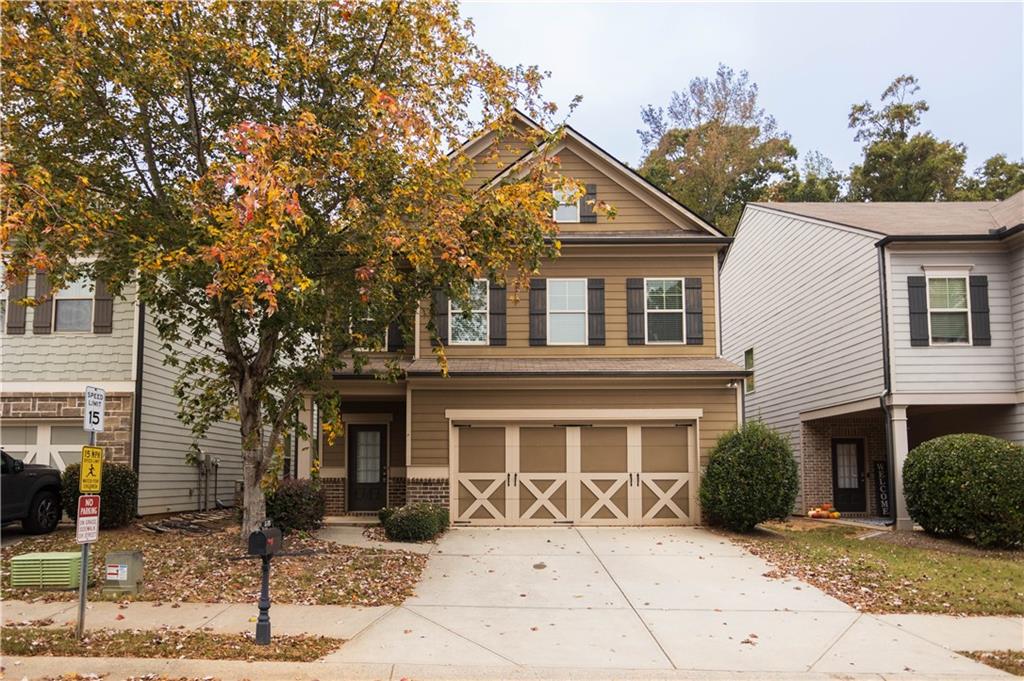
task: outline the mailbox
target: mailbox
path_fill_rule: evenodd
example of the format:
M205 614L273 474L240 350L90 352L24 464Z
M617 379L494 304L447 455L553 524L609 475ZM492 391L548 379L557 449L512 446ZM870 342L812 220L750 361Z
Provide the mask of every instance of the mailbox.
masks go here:
M283 543L281 529L272 527L267 527L250 533L248 540L248 554L256 556L265 556L270 557L282 549Z

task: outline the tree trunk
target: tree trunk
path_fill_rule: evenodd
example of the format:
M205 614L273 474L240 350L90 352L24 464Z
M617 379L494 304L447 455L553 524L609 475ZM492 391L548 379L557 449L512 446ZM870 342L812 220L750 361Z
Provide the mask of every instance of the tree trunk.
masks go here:
M252 385L244 385L240 391L239 400L240 431L242 442L243 476L243 512L241 530L241 538L244 543L251 532L259 529L266 517L266 500L261 484L262 479L267 469L268 461L263 440L259 400L252 397L250 389Z

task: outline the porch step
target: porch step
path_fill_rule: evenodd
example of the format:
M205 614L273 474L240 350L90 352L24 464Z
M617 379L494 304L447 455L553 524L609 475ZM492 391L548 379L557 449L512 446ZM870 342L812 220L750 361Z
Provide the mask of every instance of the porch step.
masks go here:
M363 527L379 525L379 521L376 513L368 513L366 514L350 514L339 516L325 516L323 522L324 526L336 526Z

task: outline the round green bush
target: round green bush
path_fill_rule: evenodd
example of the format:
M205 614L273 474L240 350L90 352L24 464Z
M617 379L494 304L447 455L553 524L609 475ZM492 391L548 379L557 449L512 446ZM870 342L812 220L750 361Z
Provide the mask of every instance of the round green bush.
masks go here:
M910 452L903 466L904 487L908 514L930 534L963 538L982 546L1019 546L1024 544L1024 447L1005 440L979 434L954 434L940 437L924 442Z
M118 528L129 524L136 514L138 491L138 475L130 466L104 461L101 480L100 529ZM65 512L72 520L76 520L79 491L79 464L69 464L62 475L62 501Z
M386 536L389 540L411 542L428 541L433 539L447 529L449 522L448 509L436 504L426 503L414 503L393 510L388 514L383 514L382 522Z
M753 421L721 436L715 445L701 483L700 498L703 515L708 523L741 532L749 532L759 523L775 518L784 518L791 513L798 493L798 470L788 439L761 422Z
M305 531L315 530L321 526L326 512L326 493L318 480L304 479L287 479L281 481L276 490L266 495L266 515L282 532Z

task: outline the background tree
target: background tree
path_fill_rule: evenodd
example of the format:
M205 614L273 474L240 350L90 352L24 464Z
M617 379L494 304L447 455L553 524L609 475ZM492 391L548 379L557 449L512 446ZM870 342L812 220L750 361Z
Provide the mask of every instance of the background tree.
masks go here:
M542 156L523 180L475 193L466 188L471 162L445 152L475 129L471 105L503 135L515 134L508 113L516 102L544 121L554 112L537 98L542 76L536 69L503 68L475 46L454 2L133 2L3 3L3 149L0 242L8 283L45 268L58 287L83 275L107 280L117 294L134 289L167 346L182 342L181 416L198 438L211 423L225 417L239 419L245 487L243 537L265 517L261 480L305 391L317 392L331 421L331 403L323 382L344 365L343 352L372 346L394 319L410 334L415 306L438 287L465 303L473 276L502 276L512 267L526 275L553 249L552 198L547 188L556 170Z
M880 106L877 110L868 102L852 105L849 117L849 127L856 130L855 141L864 142L864 159L851 168L849 199L859 201L925 201L956 199L957 184L963 173L966 151L963 144L939 140L930 132L913 132L921 123L922 114L930 109L926 101L912 99L920 89L917 79L911 75L900 75L881 94Z
M830 160L819 152L813 151L808 153L800 170L794 168L787 173L787 178L772 185L766 193L764 198L772 201L805 202L836 202L842 199L846 179L841 172L837 171Z
M1002 200L1024 189L1024 161L1009 161L1005 154L998 154L987 159L981 167L976 170L973 176L965 176L961 179L957 194L959 200Z
M790 172L797 153L786 133L778 130L775 120L757 105L758 88L745 70L737 74L725 65L719 65L714 78L694 78L685 92L673 92L667 110L649 105L642 109L641 116L645 129L637 130L646 152L639 171L644 177L728 233L734 230L745 203L761 199L771 184Z

